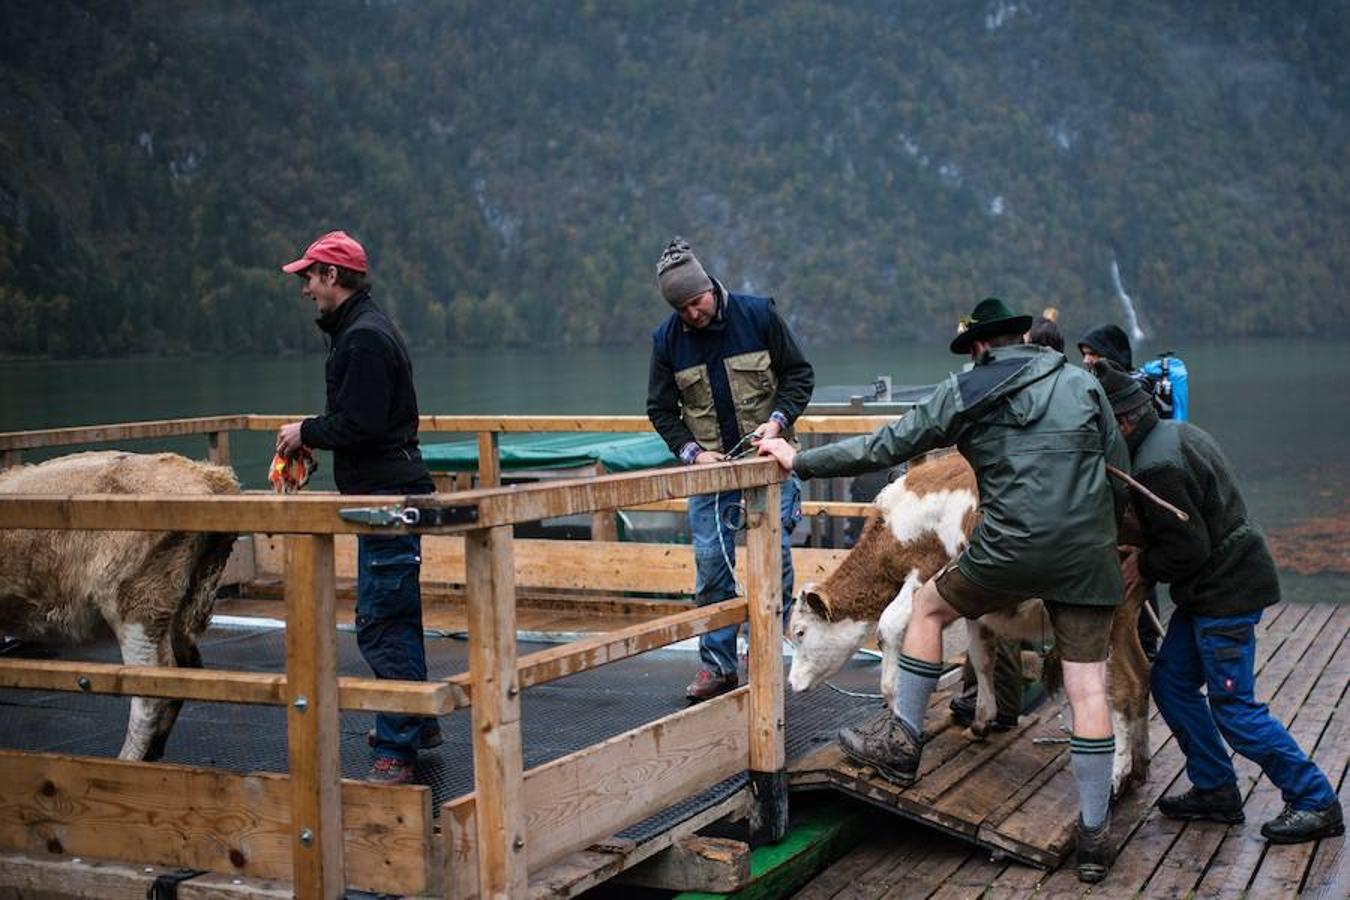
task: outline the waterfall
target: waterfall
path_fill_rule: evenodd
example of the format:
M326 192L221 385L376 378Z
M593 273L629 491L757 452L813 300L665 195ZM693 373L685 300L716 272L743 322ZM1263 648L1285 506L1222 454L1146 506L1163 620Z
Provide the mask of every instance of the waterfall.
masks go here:
M1124 289L1120 275L1119 268L1114 252L1110 268L1114 289L1124 311L1126 329L1129 333L1132 341L1138 341L1144 338L1145 334L1139 325L1134 305L1131 298Z

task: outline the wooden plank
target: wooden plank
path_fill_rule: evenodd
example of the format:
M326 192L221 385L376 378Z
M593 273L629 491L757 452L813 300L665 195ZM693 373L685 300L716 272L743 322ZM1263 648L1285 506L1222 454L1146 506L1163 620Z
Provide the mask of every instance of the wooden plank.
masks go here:
M652 594L694 594L696 575L692 546L685 544L523 539L515 541L514 567L517 587L602 591L639 591ZM458 536L428 536L423 539L422 584L464 584L464 539ZM846 550L793 548L792 557L799 582L823 581L847 554ZM254 535L259 575L279 573L284 538L278 536ZM356 573L356 538L344 535L336 540L336 571L339 578L354 578ZM737 559L737 574L743 580L747 575L747 559Z
M140 865L182 866L257 878L290 879L292 873L291 776L268 773L243 774L191 766L0 750L0 849L49 858L89 857L133 861ZM340 790L346 815L336 835L345 845L346 880L356 889L415 894L426 890L431 827L430 789L423 786L388 787L343 780Z
M34 660L17 658L0 660L0 688L12 688L174 698L233 703L279 705L290 702L286 675L229 670L125 665L76 660ZM369 678L343 677L338 679L338 706L343 709L437 715L454 708L451 688L447 684L392 681Z
M822 516L835 516L859 518L878 514L877 508L869 502L802 500L803 515L807 517ZM687 512L687 500L680 499L656 502L628 508L634 511L651 512L665 511L670 512Z
M419 420L419 431L427 433L464 433L490 431L506 433L532 433L545 432L568 433L588 432L601 433L645 433L653 430L647 416L543 415L497 416L475 415L422 415ZM894 420L894 416L809 415L800 417L793 423L796 433L847 434L869 433ZM274 431L282 425L306 417L302 415L254 415L246 416L246 429L257 431Z
M695 836L678 842L642 864L617 876L613 883L673 891L701 891L727 893L741 889L750 882L750 846L744 842L725 838Z
M476 808L478 881L483 897L524 897L527 884L526 825L522 786L523 768L519 691L516 675L515 610L511 528L503 526L471 532L466 538L466 556L470 642L470 665L475 701L473 705L475 795L488 799Z
M618 521L616 510L597 510L591 514L591 532L590 537L592 541L604 541L615 542L619 541ZM606 474L607 470L603 463L597 461L593 466L592 476L600 476Z
M749 674L750 702L749 726L750 732L749 764L753 801L750 818L750 837L757 842L775 842L782 838L788 828L788 785L786 771L782 624L782 534L779 484L745 491L748 530L746 536L748 616L750 633L747 666Z
M286 598L288 623L286 631L288 765L291 778L291 827L294 885L299 896L339 899L344 894L341 797L336 658L336 630L332 536L296 536L286 542Z
M530 900L565 900L608 880L625 869L636 865L705 827L720 820L744 818L748 807L748 791L743 789L629 849L618 849L616 841L606 841L569 855L553 865L544 868L531 878L529 892Z
M22 451L17 449L0 450L0 471L13 467L18 466L22 464Z
M692 609L655 621L636 624L620 630L529 654L518 661L516 682L520 689L551 681L637 655L652 649L745 621L746 600L733 599ZM454 698L440 714L471 705L473 688L471 674L460 674L446 679Z
M526 812L524 848L530 870L536 871L745 769L749 743L748 732L749 687L743 687L525 772L522 796ZM442 807L441 823L447 834L445 883L454 897L476 896L471 867L478 843L476 820L490 804L477 804L477 793L450 801Z
M0 451L43 448L82 444L181 436L242 429L247 426L248 416L226 415L109 424L32 430L0 433Z
M208 445L208 459L212 464L228 467L232 465L231 460L229 431L212 431L207 433Z
M73 528L145 531L193 531L296 534L305 533L451 534L519 522L528 522L679 497L757 487L781 481L781 469L768 458L739 460L705 465L471 491L458 494L418 496L414 501L425 506L445 505L476 509L476 520L436 526L370 525L340 519L337 511L351 507L387 507L403 503L406 497L343 495L316 492L283 496L260 492L205 497L177 495L37 494L7 495L0 502L0 528L68 529Z
M499 454L499 435L497 431L480 431L477 436L478 450L478 463L479 485L484 488L496 487L501 484L501 468Z

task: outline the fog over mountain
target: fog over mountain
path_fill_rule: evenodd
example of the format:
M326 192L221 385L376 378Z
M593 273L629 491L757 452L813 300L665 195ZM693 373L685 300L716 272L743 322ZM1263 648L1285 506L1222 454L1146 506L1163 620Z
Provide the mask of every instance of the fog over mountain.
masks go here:
M1343 2L990 2L600 2L539 3L250 0L236 3L6 0L0 17L0 353L56 356L315 349L319 341L290 280L276 270L318 232L341 226L367 244L380 298L419 348L443 351L459 344L585 344L640 341L663 313L653 265L667 238L680 232L728 287L773 295L805 340L939 337L980 297L993 293L1028 311L1058 305L1071 333L1108 319L1124 322L1123 292L1147 334L1309 334L1350 332L1350 4Z

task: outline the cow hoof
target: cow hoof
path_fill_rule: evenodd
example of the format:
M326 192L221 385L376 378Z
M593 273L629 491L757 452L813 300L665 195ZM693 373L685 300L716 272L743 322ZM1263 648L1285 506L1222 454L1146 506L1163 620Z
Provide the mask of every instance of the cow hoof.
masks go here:
M987 724L985 725L972 724L964 730L964 736L969 740L975 742L981 742L987 739L990 730Z

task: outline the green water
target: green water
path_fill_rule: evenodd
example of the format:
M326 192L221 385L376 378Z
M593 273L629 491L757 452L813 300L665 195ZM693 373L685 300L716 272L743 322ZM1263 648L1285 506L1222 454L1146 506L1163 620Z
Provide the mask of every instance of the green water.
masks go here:
M1137 359L1156 349L1176 349L1189 365L1191 418L1218 438L1237 470L1254 517L1266 529L1282 528L1310 517L1346 512L1350 469L1350 341L1270 339L1234 342L1179 341L1162 348L1142 347ZM234 413L311 413L323 405L323 357L0 362L0 431ZM421 411L430 414L643 414L649 347L643 343L609 348L560 351L522 350L469 350L446 356L415 356L414 364ZM935 344L860 344L813 346L803 341L821 385L860 384L887 373L897 385L931 383L962 362ZM234 433L232 459L248 487L263 487L272 445L271 435ZM1287 599L1350 601L1350 578L1282 576ZM203 456L205 438L125 443L128 449L168 449ZM54 454L28 454L35 460Z

